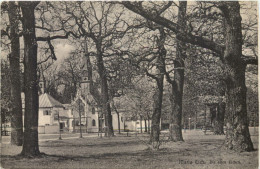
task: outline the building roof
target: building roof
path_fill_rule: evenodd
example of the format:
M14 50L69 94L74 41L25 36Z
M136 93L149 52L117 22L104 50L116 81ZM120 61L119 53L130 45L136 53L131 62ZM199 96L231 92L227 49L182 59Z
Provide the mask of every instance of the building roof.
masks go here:
M50 95L46 93L45 93L39 96L39 108L48 108L59 107L63 108L64 107L60 102L56 100Z

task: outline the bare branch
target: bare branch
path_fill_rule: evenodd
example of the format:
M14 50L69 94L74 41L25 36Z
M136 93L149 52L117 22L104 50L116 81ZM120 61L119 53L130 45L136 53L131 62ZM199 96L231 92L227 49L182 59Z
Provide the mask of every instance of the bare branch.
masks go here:
M152 14L152 13L145 10L142 6L134 5L130 2L126 1L123 1L122 3L125 7L134 12L146 18L171 30L177 34L177 39L185 42L190 43L194 45L197 45L201 47L209 49L217 53L220 58L221 56L222 58L225 47L222 45L218 44L213 41L209 39L198 36L193 35L190 33L183 32L181 27L179 26L175 23L163 17L156 15Z
M36 40L39 41L47 41L57 39L68 39L69 35L71 35L75 37L75 38L79 38L84 36L83 35L79 35L79 36L74 33L70 31L68 32L64 35L59 35L53 36L49 37L51 36L45 37L37 37Z
M157 82L159 80L156 76L150 73L149 73L147 69L145 69L146 75L156 80Z
M54 50L54 49L53 45L52 45L50 40L46 41L48 42L49 47L51 51L51 56L53 60L57 60Z
M157 10L157 15L160 15L165 11L172 5L173 1L169 1L168 4L167 4L164 6L158 11Z
M41 65L43 63L48 61L49 59L50 57L51 59L51 55L50 54L47 58L37 63L37 65Z
M8 30L3 30L2 28L1 33L1 37L7 36L10 40L10 36L7 31Z

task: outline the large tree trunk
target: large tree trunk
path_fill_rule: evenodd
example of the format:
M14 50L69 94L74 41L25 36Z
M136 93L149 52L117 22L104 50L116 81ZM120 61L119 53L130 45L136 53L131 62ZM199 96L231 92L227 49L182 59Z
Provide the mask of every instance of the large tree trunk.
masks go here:
M248 126L247 115L246 95L245 74L246 64L242 60L242 37L241 24L240 7L239 2L221 2L222 4L221 9L224 15L225 21L224 27L226 39L225 44L224 59L224 63L226 67L226 105L226 117L227 125L226 123L227 130L226 134L225 145L228 149L232 149L238 151L252 151L254 148L251 140Z
M154 150L155 149L159 149L160 144L159 139L160 131L160 127L161 111L162 107L163 89L163 83L164 79L165 65L166 49L164 48L164 44L166 36L164 31L163 28L161 28L159 29L160 33L160 37L157 42L157 43L159 50L157 60L157 65L156 70L157 68L157 74L155 77L150 75L152 77L157 80L156 81L157 87L155 93L153 97L154 101L153 113L152 117L151 132L150 137L150 141L153 145Z
M85 55L84 59L85 59L84 63L86 64L87 68L89 84L89 91L91 95L92 95L96 102L98 107L102 107L101 104L101 98L100 94L101 95L99 91L97 86L94 84L92 70L92 64L90 58L89 52L88 51L87 40L85 37Z
M180 89L181 85L180 83L175 83L175 85L172 85L171 105L172 109L172 110L170 118L169 133L169 140L174 141L183 141L182 132L182 124L181 126L182 120L182 93L183 89ZM182 82L183 84L183 79ZM177 74L176 72L175 74ZM183 88L183 85L182 86Z
M183 141L182 132L182 128L181 124L182 120L182 99L183 95L184 75L184 60L186 55L185 54L185 45L182 41L177 41L176 56L176 58L174 64L174 69L175 67L174 74L174 81L171 82L172 88L171 103L172 111L170 116L170 120L169 131L170 131L169 136L169 140L174 141ZM185 1L180 1L179 4L178 20L177 24L185 28L186 22L185 18L186 12L187 2Z
M21 6L23 18L23 26L24 48L24 71L25 77L24 81L25 85L25 109L24 128L25 128L24 132L24 136L23 149L21 154L27 156L36 156L40 154L38 140L38 110L39 104L37 80L37 44L35 32L35 19L34 10L39 2L19 2Z
M151 131L150 137L150 141L153 145L154 150L155 149L159 149L160 144L159 141L160 130L160 126L161 110L162 106L163 88L163 80L162 78L161 84L156 90L155 94L154 95L154 105L152 118Z
M231 69L233 75L228 79L227 84L227 93L226 97L227 99L226 112L227 116L226 123L227 121L226 127L227 127L225 144L229 149L233 149L239 151L251 151L253 150L253 146L250 135L248 126L247 115L246 95L245 76L245 70L239 70L233 67L232 66L233 70Z
M10 24L10 30L11 50L11 54L9 60L10 60L11 82L11 99L12 103L11 112L11 144L19 146L21 146L23 142L23 127L22 112L21 91L20 70L20 54L19 31L19 18L18 20L19 9L18 5L13 1L9 1L9 10L8 12Z
M102 54L101 49L101 45L98 44L96 45L97 49L97 56L96 54L97 62L98 71L101 81L101 101L103 114L105 114L105 123L107 127L106 134L106 136L114 136L112 121L111 109L109 100L109 96L107 80L106 69L105 70Z

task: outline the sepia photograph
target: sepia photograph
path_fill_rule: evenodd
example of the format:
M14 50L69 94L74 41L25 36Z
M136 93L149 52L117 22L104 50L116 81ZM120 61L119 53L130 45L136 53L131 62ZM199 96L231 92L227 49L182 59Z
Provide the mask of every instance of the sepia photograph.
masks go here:
M93 1L1 1L1 79L1 118L0 169L170 169L259 169L259 138L258 39L259 1L94 1Z

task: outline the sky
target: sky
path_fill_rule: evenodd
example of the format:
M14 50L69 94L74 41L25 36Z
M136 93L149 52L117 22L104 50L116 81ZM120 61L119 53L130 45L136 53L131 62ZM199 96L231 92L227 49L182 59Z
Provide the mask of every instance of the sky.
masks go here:
M74 50L74 47L72 45L68 44L64 41L63 43L62 41L54 46L57 59L58 62L61 62L62 61L69 56L70 52Z

